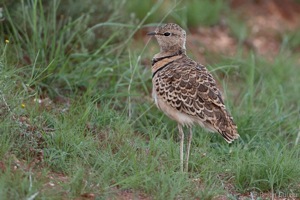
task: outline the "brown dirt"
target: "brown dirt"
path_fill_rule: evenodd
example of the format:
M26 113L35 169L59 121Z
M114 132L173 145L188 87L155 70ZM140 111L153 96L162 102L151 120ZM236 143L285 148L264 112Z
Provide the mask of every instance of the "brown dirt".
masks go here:
M131 190L120 190L116 189L116 194L112 197L113 198L108 200L110 200L114 199L115 200L151 200L152 198L145 194L144 193Z
M279 0L256 0L252 1L246 0L232 0L231 5L234 11L245 23L249 31L248 36L242 45L245 50L251 50L262 56L272 60L277 56L280 50L281 40L280 35L287 32L296 30L300 28L300 4L292 0L281 1ZM226 24L226 18L224 23L213 27L201 27L192 30L192 32L188 37L188 46L191 51L202 63L206 63L205 53L216 53L227 56L232 56L236 54L238 42L236 38L232 34Z

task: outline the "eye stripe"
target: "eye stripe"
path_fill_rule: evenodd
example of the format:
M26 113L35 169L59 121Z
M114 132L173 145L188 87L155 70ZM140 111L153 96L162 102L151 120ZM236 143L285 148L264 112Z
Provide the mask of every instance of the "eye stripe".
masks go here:
M165 34L167 33L155 33L157 34L155 35L166 36ZM169 36L179 36L179 35L174 33L170 33L170 35L166 35ZM166 32L168 33L170 32Z
M165 33L156 33L155 35L168 36L178 36L178 34L167 32ZM166 35L166 33L169 33L171 35Z

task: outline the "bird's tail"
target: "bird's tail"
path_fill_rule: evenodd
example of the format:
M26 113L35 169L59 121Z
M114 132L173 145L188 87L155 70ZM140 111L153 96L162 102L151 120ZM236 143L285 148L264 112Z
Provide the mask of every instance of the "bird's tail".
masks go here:
M233 118L232 117L228 115L227 118L227 122L223 129L219 129L218 131L228 143L230 143L236 139L238 139L240 137L237 130L237 125L233 122Z
M214 129L222 135L225 140L229 143L230 143L236 139L240 138L237 130L237 126L234 122L233 119L230 114L229 114L224 105L224 107L220 107L222 108L218 110L216 109L214 113L215 114L214 117L215 119L213 125Z

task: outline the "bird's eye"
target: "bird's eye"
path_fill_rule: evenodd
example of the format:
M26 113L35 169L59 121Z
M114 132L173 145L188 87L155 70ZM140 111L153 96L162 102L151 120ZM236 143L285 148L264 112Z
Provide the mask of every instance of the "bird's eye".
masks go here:
M170 36L172 34L168 32L166 32L165 31L164 36Z

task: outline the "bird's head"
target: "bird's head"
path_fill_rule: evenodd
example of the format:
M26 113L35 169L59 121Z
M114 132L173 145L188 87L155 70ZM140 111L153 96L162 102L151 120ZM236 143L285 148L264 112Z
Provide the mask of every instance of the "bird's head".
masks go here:
M148 33L148 35L154 35L157 40L160 46L161 52L169 52L184 51L185 53L186 34L185 30L184 30L178 25L173 23L169 23L164 25L160 26L153 32Z

